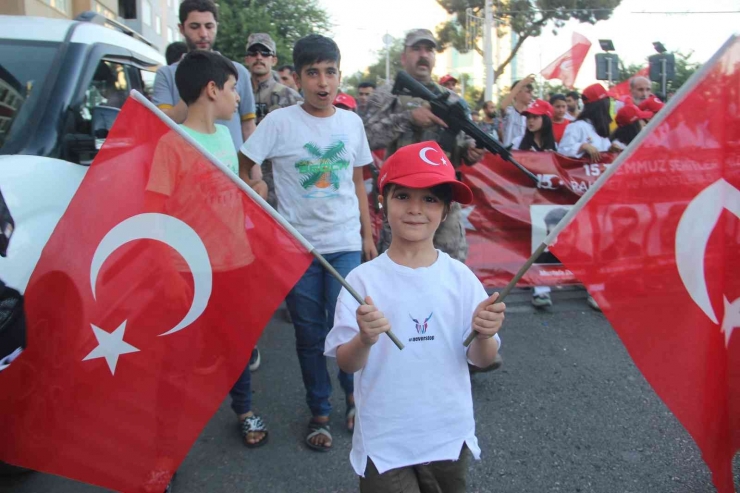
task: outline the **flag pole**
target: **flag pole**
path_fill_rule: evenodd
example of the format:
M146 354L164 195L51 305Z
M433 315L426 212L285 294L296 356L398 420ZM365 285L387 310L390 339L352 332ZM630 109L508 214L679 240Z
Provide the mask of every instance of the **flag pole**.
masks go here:
M737 36L733 34L712 57L683 84L676 94L659 113L657 117L652 118L648 124L629 145L605 171L550 232L505 288L501 292L496 302L502 302L535 261L556 238L561 231L568 225L575 216L590 200L622 164L643 141L650 136L654 129L659 126L684 97L695 88L731 44ZM473 330L463 344L468 347L475 337L477 333Z
M274 219L313 255L318 261L361 305L368 304L326 260L292 225L236 174L227 167L183 130L172 120L138 91L132 89L130 96L150 110L168 126L199 151L215 166L234 182L238 188L244 192ZM391 330L386 333L400 351L404 348L403 344Z

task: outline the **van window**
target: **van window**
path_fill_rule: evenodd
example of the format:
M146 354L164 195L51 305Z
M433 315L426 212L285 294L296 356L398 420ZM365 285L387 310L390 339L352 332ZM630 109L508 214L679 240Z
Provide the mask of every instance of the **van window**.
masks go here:
M37 102L40 98L41 91L60 43L25 41L3 40L0 43L0 150L15 139L22 137L23 127L33 112Z

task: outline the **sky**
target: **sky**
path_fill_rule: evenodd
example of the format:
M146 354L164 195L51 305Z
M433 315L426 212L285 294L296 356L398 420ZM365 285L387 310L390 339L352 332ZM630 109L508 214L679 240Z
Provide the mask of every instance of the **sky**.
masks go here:
M571 35L574 30L588 38L593 44L576 81L577 88L594 82L594 54L600 52L598 39L612 39L616 52L625 63L646 63L647 56L654 54L652 41L661 41L669 51L693 52L692 61L705 62L732 34L740 31L740 0L637 0L622 0L610 19L593 25L571 21L554 36L549 28L540 37L527 39L522 48L522 72L536 73L568 49L571 43ZM374 63L383 44L383 37L386 32L395 37L403 37L404 32L413 28L424 27L432 30L447 18L447 13L433 0L377 0L360 2L356 0L319 0L329 13L333 25L332 33L342 52L342 71L347 76ZM649 12L683 12L687 11L698 13L684 14L644 13ZM697 12L723 12L718 14Z

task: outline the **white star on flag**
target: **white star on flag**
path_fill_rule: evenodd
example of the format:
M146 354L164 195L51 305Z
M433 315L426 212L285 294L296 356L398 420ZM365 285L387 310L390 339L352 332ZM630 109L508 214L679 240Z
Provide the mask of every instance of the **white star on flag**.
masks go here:
M114 332L109 333L96 326L91 324L94 334L98 342L98 346L85 357L82 361L100 358L105 358L110 370L113 375L120 355L139 351L140 350L127 343L123 339L126 322L124 321Z
M468 207L463 207L461 210L462 218L462 222L466 230L476 231L476 228L472 224L469 219L470 214L475 210L475 206L470 206Z

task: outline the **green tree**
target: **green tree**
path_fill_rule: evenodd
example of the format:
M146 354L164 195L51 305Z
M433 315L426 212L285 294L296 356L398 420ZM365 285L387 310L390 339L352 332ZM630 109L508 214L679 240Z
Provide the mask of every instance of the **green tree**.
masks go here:
M593 24L609 18L621 0L495 0L495 15L501 24L517 35L517 40L512 49L510 54L494 71L494 77L500 76L511 61L527 38L539 36L545 27L552 27L553 33L557 33L557 29L562 28L568 20L575 19L581 22ZM450 45L462 52L467 52L465 22L467 10L477 17L484 17L484 0L436 0L449 13L454 15L453 19L437 27L437 37L441 44L440 51ZM473 40L472 46L482 57L483 51L480 45L483 30L478 30L477 36ZM502 29L495 35L502 36Z
M675 58L675 79L667 82L667 93L675 92L701 67L701 63L693 61L691 59L693 52L686 54L679 52L674 52Z
M300 38L313 33L323 34L329 31L330 25L328 14L320 5L318 0L293 0L289 2L277 0L219 0L219 27L215 49L232 60L242 61L245 55L246 42L249 34L259 32L268 33L276 43L279 63L292 63L292 50L295 43Z
M477 111L482 105L484 94L483 89L474 85L472 82L472 77L468 74L462 73L460 77L459 85L464 84L465 90L464 98L468 104L472 111Z
M386 49L385 47L378 52L378 59L374 64L368 67L362 72L350 75L343 78L342 87L343 91L353 95L357 94L357 87L360 82L367 81L381 85L385 82L386 74ZM392 80L398 71L403 69L400 59L404 47L403 43L403 39L396 39L390 46L390 75Z

